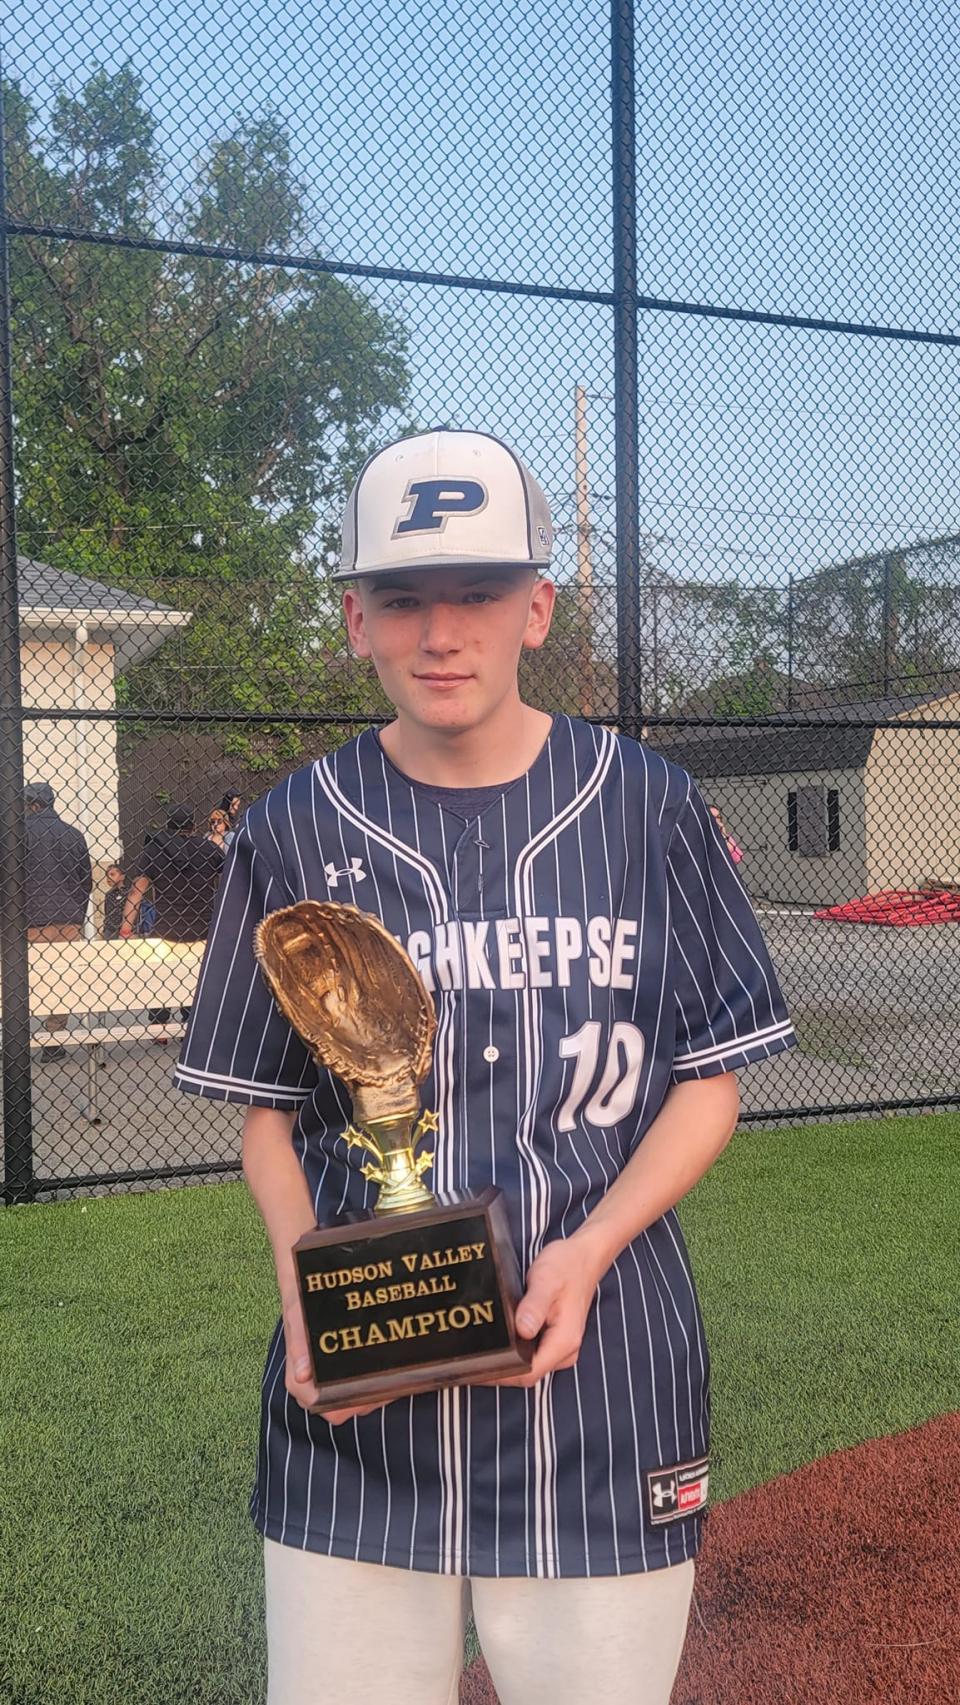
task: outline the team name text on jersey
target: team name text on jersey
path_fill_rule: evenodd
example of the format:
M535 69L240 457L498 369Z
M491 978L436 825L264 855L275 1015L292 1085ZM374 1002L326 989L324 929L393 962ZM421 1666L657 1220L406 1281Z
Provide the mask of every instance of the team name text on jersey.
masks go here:
M590 983L599 988L629 989L634 986L638 920L600 915L590 917L585 924L577 916L528 916L475 921L458 919L436 924L431 932L415 929L404 944L428 990L570 988L572 968L585 957Z

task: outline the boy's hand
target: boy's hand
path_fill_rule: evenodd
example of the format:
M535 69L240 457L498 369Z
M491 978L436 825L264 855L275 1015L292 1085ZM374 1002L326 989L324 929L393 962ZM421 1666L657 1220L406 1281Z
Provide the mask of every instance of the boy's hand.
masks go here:
M308 1342L301 1301L297 1293L282 1297L282 1308L286 1355L285 1382L287 1392L303 1407L313 1409L319 1400L319 1392L313 1377Z
M377 1404L333 1410L319 1408L320 1393L313 1377L301 1300L297 1293L283 1300L283 1320L286 1354L285 1384L287 1392L304 1408L321 1415L332 1425L336 1426L356 1416L364 1415L381 1406Z
M332 1410L328 1409L324 1410L315 1408L311 1412L321 1415L331 1426L336 1426L356 1417L363 1416L383 1407L383 1404L371 1404L364 1406Z
M543 1331L528 1373L485 1382L509 1386L531 1387L550 1372L573 1367L577 1361L588 1315L595 1299L598 1275L585 1258L585 1252L575 1238L557 1240L545 1246L529 1270L524 1294L517 1306L516 1321L518 1333L531 1340Z

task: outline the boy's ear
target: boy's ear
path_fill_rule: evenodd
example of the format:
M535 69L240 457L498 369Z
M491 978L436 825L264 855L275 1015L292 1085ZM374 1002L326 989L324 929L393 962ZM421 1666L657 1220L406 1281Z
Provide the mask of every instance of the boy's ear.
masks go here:
M538 577L531 593L527 624L522 643L524 649L536 649L542 646L549 633L556 601L556 587L552 581Z
M362 594L357 586L350 586L343 591L342 603L349 645L356 658L369 658L371 653L364 620Z

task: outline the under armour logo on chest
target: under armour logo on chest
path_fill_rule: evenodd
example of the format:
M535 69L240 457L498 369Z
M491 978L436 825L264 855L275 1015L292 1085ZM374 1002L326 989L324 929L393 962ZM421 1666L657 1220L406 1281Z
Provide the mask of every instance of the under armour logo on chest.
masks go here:
M671 1506L676 1503L677 1494L675 1481L671 1479L665 1483L658 1481L654 1482L651 1489L654 1504L657 1509L661 1509L665 1506Z
M348 877L356 882L366 879L366 873L359 858L355 857L350 861L349 866L338 870L331 861L324 866L324 874L329 888L336 889L340 877Z

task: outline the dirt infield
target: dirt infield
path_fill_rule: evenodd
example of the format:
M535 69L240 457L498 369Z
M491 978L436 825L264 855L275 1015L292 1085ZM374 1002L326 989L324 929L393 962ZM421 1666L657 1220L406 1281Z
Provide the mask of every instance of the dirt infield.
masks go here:
M904 1434L883 1438L818 1460L715 1509L708 1519L689 1634L671 1705L906 1705L947 1705L960 1700L960 1521L960 1414L950 1414ZM463 1678L461 1705L495 1705L496 1695L479 1661Z

